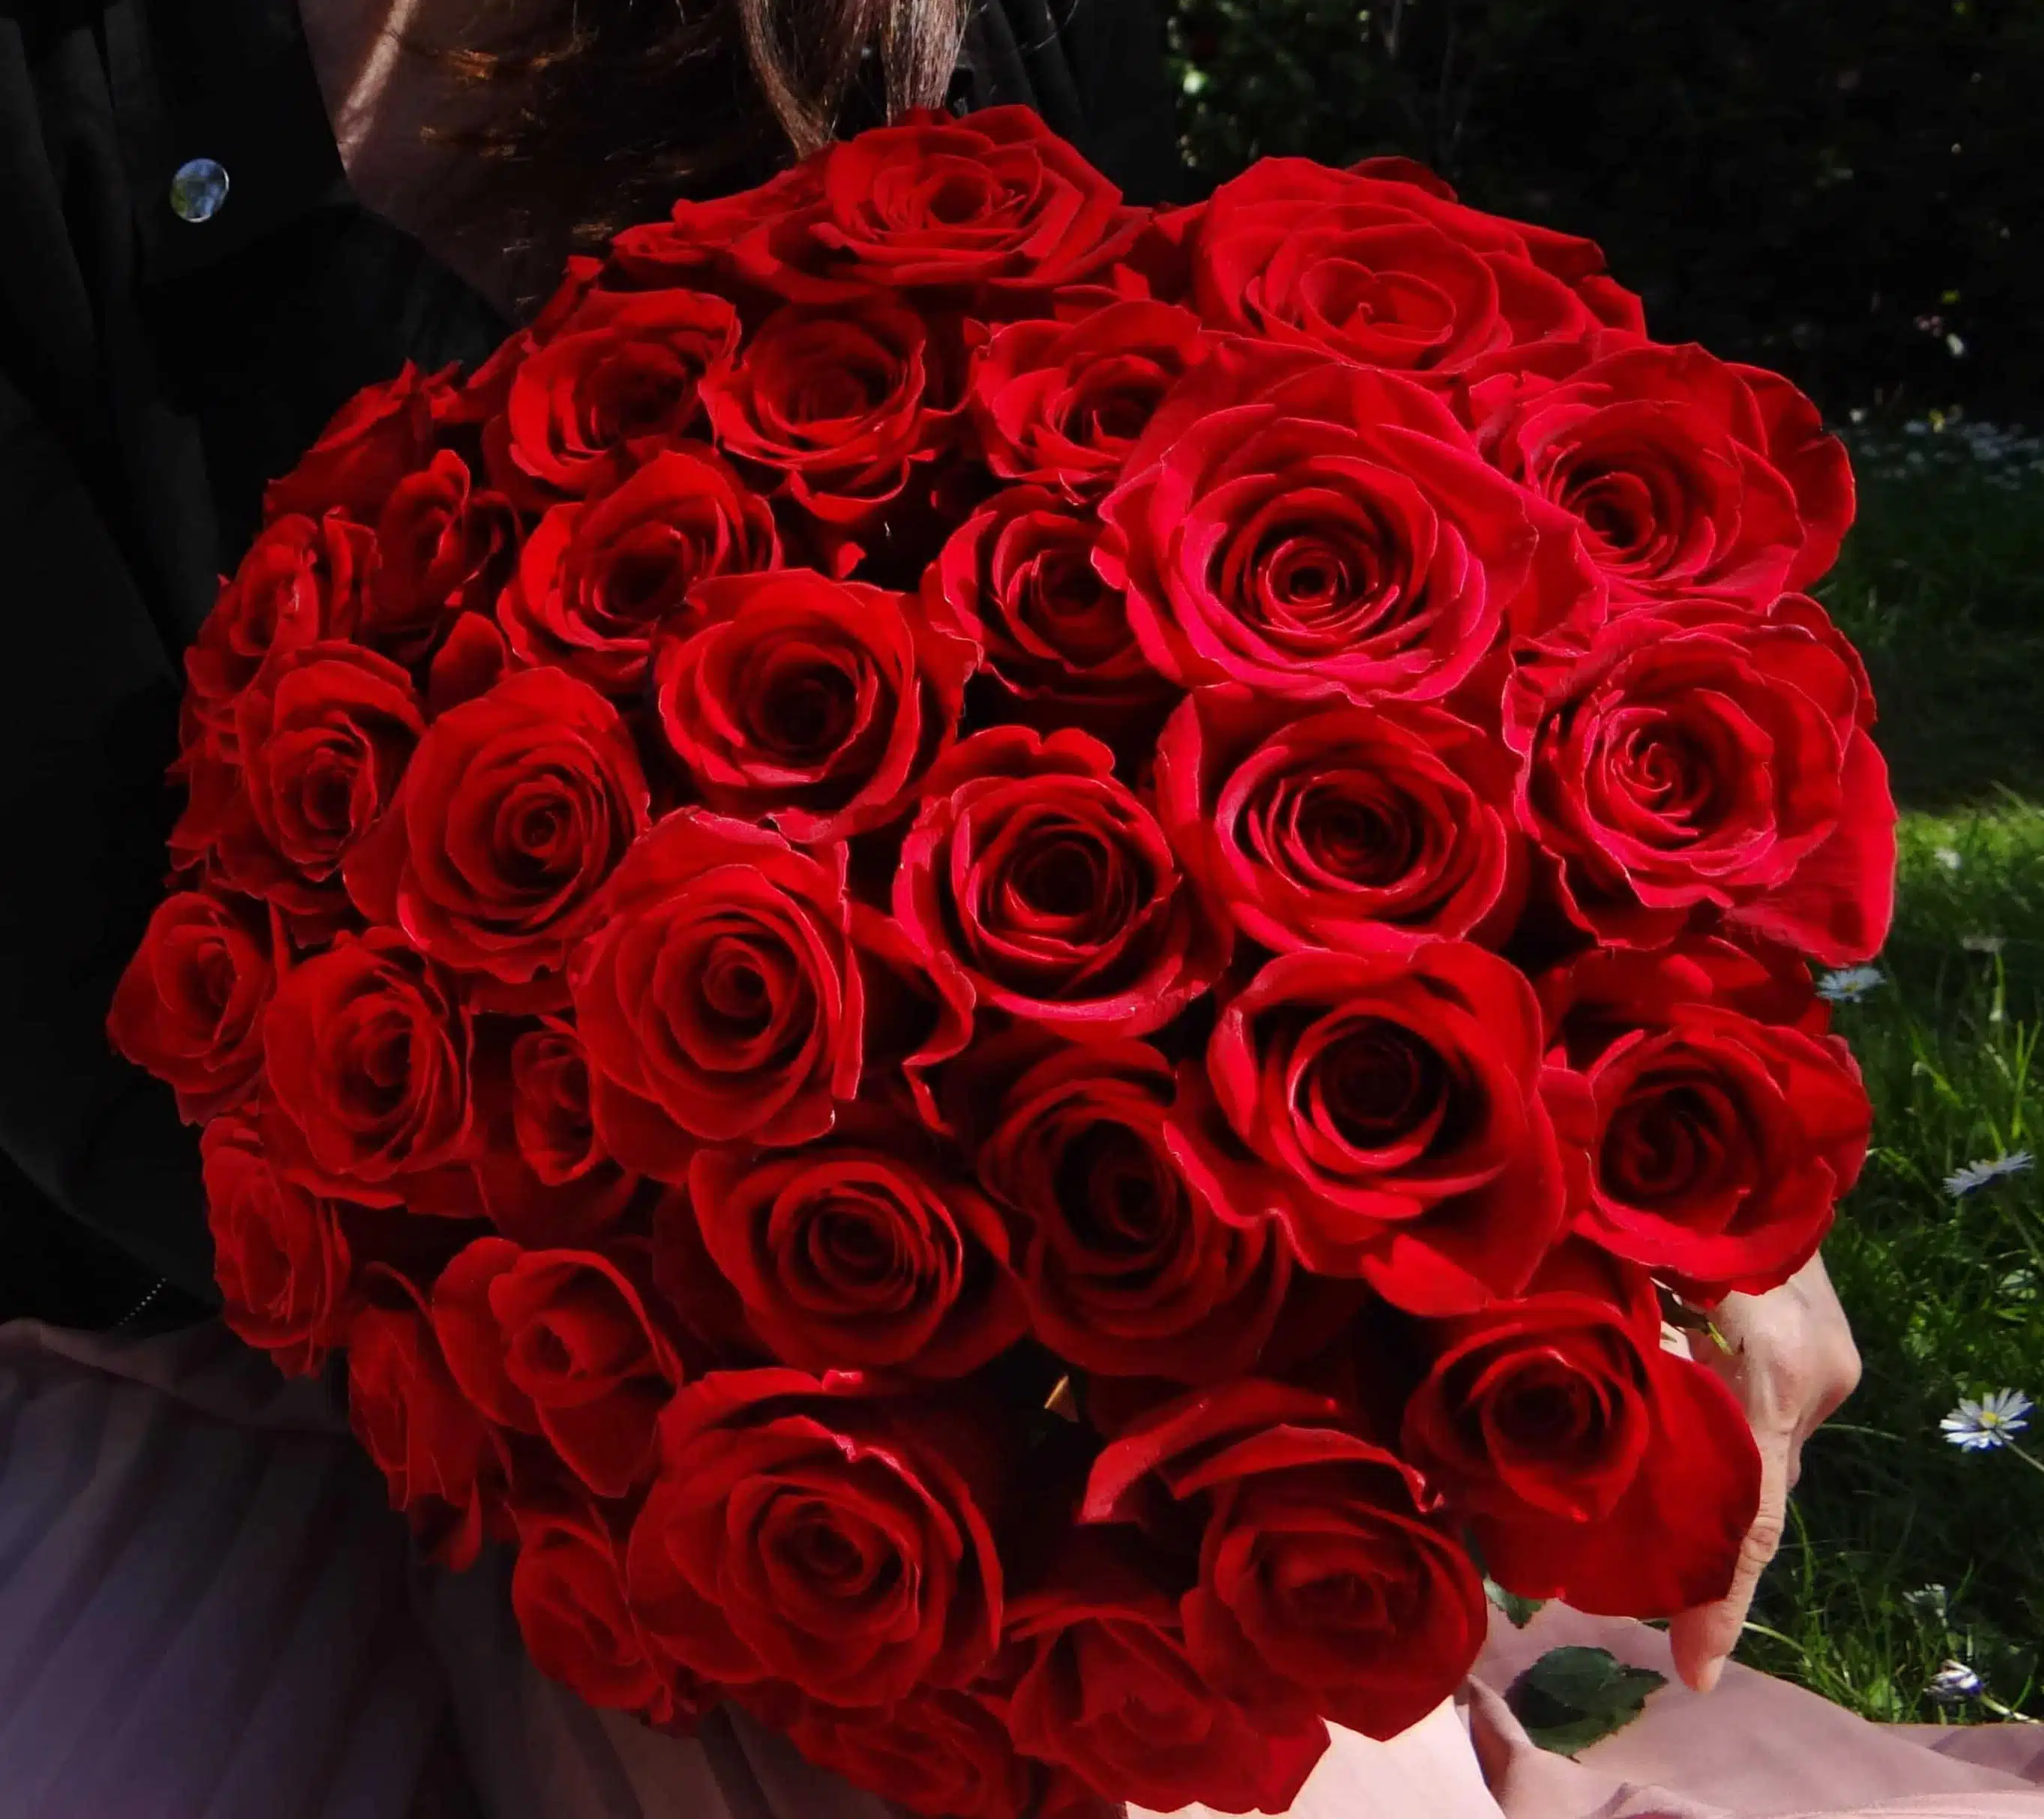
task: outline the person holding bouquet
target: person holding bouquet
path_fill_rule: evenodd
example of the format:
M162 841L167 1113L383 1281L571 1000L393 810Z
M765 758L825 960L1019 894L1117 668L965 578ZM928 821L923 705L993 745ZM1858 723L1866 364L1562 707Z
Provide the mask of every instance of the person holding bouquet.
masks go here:
M124 1325L167 1325L217 1278L232 1328L298 1376L344 1350L354 1430L440 1562L482 1571L408 1586L403 1543L313 1383L282 1387L213 1327L109 1343L27 1324L6 1330L4 1777L41 1812L876 1813L881 1797L962 1819L1197 1806L1333 1814L1400 1802L1475 1815L1749 1812L1943 1790L1955 1814L2035 1810L2021 1778L1885 1739L1812 1701L1748 1727L1745 1780L1650 1724L1620 1775L1543 1761L1486 1686L1516 1648L1502 1637L1462 1694L1485 1614L1470 1542L1509 1588L1673 1620L1673 1665L1699 1689L1720 1675L1808 1437L1857 1369L1815 1247L1865 1148L1865 1099L1796 957L1864 959L1885 929L1893 821L1858 662L1806 597L1850 516L1843 456L1783 381L1654 344L1593 247L1468 210L1416 166L1259 167L1200 211L1149 213L1178 184L1152 23L1139 7L987 6L468 17L384 7L86 1L0 33L10 215L8 510L27 678L1 769L24 850L5 927L10 1230L40 1243L52 1292L105 1273L50 1238L76 1219L155 1272ZM494 353L581 225L621 232ZM1717 1337L1692 1361L1664 1349L1661 1314L1705 1307ZM1557 1610L1530 1632L1666 1646ZM156 775L176 752L167 896ZM204 1127L204 1214L180 1120ZM1638 399L1677 428L1642 447Z

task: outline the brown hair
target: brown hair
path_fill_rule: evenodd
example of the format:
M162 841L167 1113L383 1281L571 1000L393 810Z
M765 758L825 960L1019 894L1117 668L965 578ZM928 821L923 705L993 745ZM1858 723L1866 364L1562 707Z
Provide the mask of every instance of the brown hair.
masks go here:
M789 156L814 151L846 126L868 125L943 101L962 39L966 0L551 0L551 10L492 35L486 7L459 43L418 46L467 85L501 88L505 102L491 125L453 136L488 159L506 197L528 197L544 186L574 241L586 242L661 212L677 195L718 194L760 179ZM516 210L545 240L541 212L524 205ZM543 259L559 249L534 247Z

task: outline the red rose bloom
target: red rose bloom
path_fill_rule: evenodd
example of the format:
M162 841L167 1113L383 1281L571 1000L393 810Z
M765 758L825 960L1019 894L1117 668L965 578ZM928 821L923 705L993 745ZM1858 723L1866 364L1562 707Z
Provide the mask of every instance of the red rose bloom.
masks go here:
M1033 1036L984 1045L950 1069L947 1082L961 1103L957 1122L973 1133L979 1180L1015 1225L1015 1266L1037 1336L1061 1357L1089 1372L1208 1382L1250 1368L1271 1334L1292 1277L1290 1258L1274 1226L1236 1221L1178 1166L1166 1138L1174 1085L1170 1063L1146 1044L1113 1039L1069 1045Z
M1367 946L1384 927L1454 938L1496 927L1516 908L1523 862L1511 812L1516 768L1496 739L1439 710L1398 701L1301 710L1297 704L1259 700L1235 689L1197 690L1175 712L1158 744L1156 776L1159 815L1189 873L1218 914L1251 938L1273 949Z
M1306 950L1274 958L1223 1011L1208 1044L1204 1069L1181 1068L1181 1107L1174 1126L1180 1156L1213 1196L1243 1217L1268 1212L1280 1220L1300 1260L1322 1273L1362 1277L1395 1303L1423 1314L1454 1312L1523 1287L1562 1230L1566 1195L1554 1134L1539 1095L1541 1037L1538 1005L1528 982L1504 960L1467 943L1442 941L1353 955ZM1253 1154L1267 1166L1245 1171L1240 1161Z
M215 1118L201 1139L205 1190L225 1322L240 1338L268 1352L279 1368L290 1375L311 1374L346 1337L352 1272L349 1251L335 1207L284 1178L265 1155L255 1122L236 1115Z
M567 503L550 509L527 539L513 579L497 608L510 651L524 664L555 666L609 694L629 696L644 683L653 637L663 622L682 612L690 589L709 577L778 567L782 557L770 511L765 501L741 486L724 463L708 449L685 446L659 453L614 490L590 504Z
M408 673L396 664L352 643L323 642L298 648L274 661L237 701L235 723L241 785L220 815L212 841L223 875L236 888L267 899L291 915L331 927L348 911L340 867L397 794L400 778L425 727L425 716Z
M347 1334L350 1419L355 1437L388 1480L392 1507L405 1511L440 1564L459 1571L474 1564L486 1533L502 1533L508 1465L502 1441L455 1384L416 1288L388 1271L376 1268L371 1280L375 1297L356 1313Z
M1769 422L1740 372L1696 347L1623 346L1559 381L1526 382L1513 405L1483 425L1482 440L1501 470L1576 518L1585 549L1608 581L1615 605L1707 593L1765 606L1798 574L1821 573L1802 554L1807 539L1819 565L1835 555L1850 510L1848 490L1841 519L1836 467L1797 436L1802 413L1769 391L1770 413L1811 498L1814 522L1807 528L1797 488L1769 459Z
M1408 1458L1471 1523L1489 1572L1504 1587L1529 1598L1561 1597L1589 1612L1666 1616L1723 1596L1759 1500L1760 1460L1746 1419L1726 1386L1704 1367L1662 1350L1656 1301L1643 1272L1625 1272L1593 1253L1562 1252L1529 1293L1441 1328L1439 1357L1404 1415L1403 1445Z
M907 1376L938 1379L966 1376L1019 1338L1028 1323L1009 1266L1008 1235L993 1211L974 1189L947 1176L937 1157L913 1130L869 1119L850 1137L790 1153L705 1148L690 1167L688 1200L709 1257L740 1297L749 1325L778 1360L801 1370L894 1370Z
M295 515L279 518L259 534L218 598L184 660L190 691L186 712L217 739L232 746L234 699L257 677L272 655L322 640L353 636L376 550L373 533L334 515L321 520Z
M1312 347L1366 366L1406 370L1437 382L1466 375L1516 351L1585 340L1607 323L1641 330L1639 301L1604 278L1603 255L1592 243L1508 221L1459 204L1440 180L1396 160L1379 160L1346 173L1293 158L1268 158L1216 191L1190 240L1193 297L1206 320L1216 327Z
M1123 481L1101 508L1108 528L1097 560L1107 581L1127 590L1128 618L1145 655L1158 670L1186 686L1231 681L1282 697L1439 699L1464 681L1504 631L1535 639L1595 616L1595 583L1568 548L1568 521L1494 472L1443 402L1399 375L1305 362L1277 349L1245 347L1206 360L1181 382L1127 460Z
M681 1364L649 1320L640 1294L616 1264L593 1253L560 1250L526 1251L501 1238L477 1238L447 1264L432 1292L432 1319L448 1366L465 1395L501 1427L543 1435L571 1471L598 1498L622 1497L652 1471L654 1426L681 1378Z
M1164 397L1202 351L1205 340L1197 317L1169 304L1135 299L1109 305L1072 323L1031 320L1000 328L978 354L972 367L968 400L985 458L994 474L1057 490L1073 503L1089 503L1108 489Z
M1731 1291L1758 1295L1781 1284L1816 1253L1839 1199L1858 1176L1869 1138L1872 1110L1849 1052L1841 1039L1764 1023L1712 999L1714 953L1708 950L1651 954L1600 952L1546 983L1543 992L1559 1037L1555 1057L1573 1072L1549 1097L1585 1168L1574 1226L1585 1237L1710 1302ZM1568 1015L1579 970L1594 999L1581 1019ZM1632 1026L1615 1030L1598 1014L1616 994Z
M1160 1491L1201 1525L1197 1585L1181 1601L1189 1656L1208 1681L1258 1717L1308 1722L1320 1717L1380 1738L1395 1736L1447 1698L1468 1673L1487 1632L1487 1608L1480 1578L1469 1558L1443 1525L1421 1514L1427 1503L1420 1476L1391 1453L1345 1429L1336 1404L1304 1391L1248 1379L1183 1398L1116 1437L1094 1464L1082 1518L1091 1523L1140 1518L1146 1493Z
M1131 239L1135 219L1122 208L1119 192L1026 106L985 109L963 120L927 111L829 148L815 165L815 199L768 217L736 247L734 260L741 275L792 299L828 303L873 290L942 289L1019 299L1099 272Z
M578 1031L564 1018L548 1015L506 1039L502 1028L491 1023L476 1057L475 1075L478 1119L484 1122L474 1159L485 1210L499 1231L529 1249L582 1248L628 1212L642 1182L613 1158L594 1129L588 1058Z
M534 508L562 497L589 497L631 474L648 455L686 436L698 422L703 375L737 346L740 328L736 311L724 299L691 290L637 293L587 292L555 333L517 367L501 416L485 428L485 445L495 483L521 505Z
M823 1383L797 1371L766 1369L711 1375L681 1392L661 1424L662 1471L632 1532L627 1562L632 1602L659 1649L709 1679L735 1687L782 1680L828 1705L886 1707L918 1690L964 1687L987 1664L1000 1631L1001 1568L975 1487L959 1462L971 1449L970 1429L951 1429L933 1414L882 1403L843 1377Z
M1011 1733L1024 1752L1070 1769L1097 1792L1166 1813L1197 1802L1228 1812L1289 1810L1329 1743L1320 1719L1251 1713L1210 1687L1191 1663L1175 1603L1137 1568L1091 1537L1070 1543L1048 1585L1011 1605L1006 1636L1020 1671L1009 1713Z
M421 951L450 966L517 986L559 969L586 928L597 890L648 822L649 793L628 730L603 697L556 670L518 672L436 720L413 756L393 808L371 838L351 854L344 873L351 896L371 920L402 928Z
M394 487L376 522L378 557L362 614L362 633L371 643L409 662L430 647L445 620L455 613L488 610L512 565L518 528L509 501L498 493L476 489L468 464L451 450L440 450L425 467L408 474Z
M275 986L273 933L267 915L256 906L192 891L175 894L159 905L115 992L107 1021L108 1038L121 1053L175 1088L180 1115L187 1123L202 1123L249 1098L262 1072L263 1017Z
M599 903L593 935L578 957L571 979L578 1023L590 1055L596 1127L613 1153L640 1172L679 1183L699 1142L745 1139L786 1146L815 1140L832 1128L836 1100L852 1099L859 1086L865 996L850 934L842 849L801 854L770 832L692 809L668 815L629 855Z
M928 1819L1035 1819L1039 1776L1035 1767L1019 1756L1001 1719L981 1701L963 1693L938 1692L911 1697L882 1715L869 1711L841 1711L806 1702L785 1727L798 1750L816 1767L840 1774L895 1805Z
M770 317L747 343L742 358L729 358L708 378L705 399L720 444L732 455L777 477L787 498L826 525L847 530L863 525L902 496L914 467L928 459L947 435L955 406L947 357L920 317L889 301L876 299L824 310L788 307Z
M425 464L432 454L435 409L452 390L449 371L424 375L409 361L396 379L364 389L344 405L290 473L268 485L263 499L266 522L300 513L315 517L337 510L360 524L372 525L399 482Z
M557 1499L516 1511L519 1548L511 1576L510 1599L527 1650L539 1668L591 1705L627 1711L661 1729L671 1730L703 1717L715 1701L709 1689L666 1671L655 1662L627 1602L624 1583L623 1546L600 1511L588 1504Z
M1807 589L1829 570L1855 515L1856 489L1850 459L1841 439L1825 430L1820 413L1811 400L1781 375L1751 366L1735 366L1732 370L1745 385L1760 413L1766 460L1788 483L1796 496L1804 537L1785 585L1792 589Z
M1226 960L1225 946L1200 911L1159 827L1137 799L1112 777L1112 754L1093 738L1070 731L1041 737L1021 728L1001 727L965 740L934 768L924 783L924 806L906 842L894 882L894 915L918 945L962 966L982 1004L1033 1022L1084 1027L1096 1034L1139 1034L1162 1026L1209 984Z
M264 1142L279 1146L279 1166L305 1184L373 1204L403 1203L407 1179L455 1161L464 1152L472 1129L468 1069L471 1043L470 1022L447 977L393 931L371 931L303 961L283 980L263 1023L265 1070L271 1098L262 1119Z
M1122 592L1104 578L1093 560L1101 534L1097 519L1039 487L1016 486L997 495L955 532L923 578L922 607L936 624L980 646L988 670L1012 698L1018 715L1056 723L1093 723L1110 734L1170 700L1176 692L1147 660L1131 627Z
M1663 945L1715 909L1749 929L1835 965L1866 959L1882 945L1892 907L1895 812L1883 762L1869 735L1873 709L1858 661L1815 602L1786 595L1765 614L1708 601L1626 616L1609 626L1589 656L1551 693L1520 739L1531 748L1520 798L1523 824L1560 863L1564 904L1578 922L1603 941L1642 948Z
M797 570L705 583L691 597L690 619L662 643L655 673L655 701L661 730L705 802L720 813L771 820L788 839L805 844L843 839L906 813L915 781L953 739L977 653L972 644L932 627L900 595Z

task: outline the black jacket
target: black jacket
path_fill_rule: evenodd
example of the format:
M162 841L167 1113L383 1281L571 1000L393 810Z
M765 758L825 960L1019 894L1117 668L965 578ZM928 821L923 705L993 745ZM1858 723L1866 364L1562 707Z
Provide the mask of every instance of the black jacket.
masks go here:
M256 524L263 482L289 468L348 395L414 361L428 368L486 355L508 326L474 292L350 195L290 0L0 0L0 1312L100 1324L157 1280L209 1298L212 1272L192 1134L179 1125L167 1093L110 1053L102 1023L113 988L161 892L182 654ZM1170 109L1151 0L980 0L952 94L962 108L1026 101L1140 201L1170 200L1179 178ZM169 203L172 174L198 157L217 160L231 180L226 204L203 224L180 219Z

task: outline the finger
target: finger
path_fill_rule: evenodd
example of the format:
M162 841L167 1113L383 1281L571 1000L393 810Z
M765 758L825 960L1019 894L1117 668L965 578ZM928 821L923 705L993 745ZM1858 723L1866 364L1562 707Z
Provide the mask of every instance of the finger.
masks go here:
M1742 1542L1731 1584L1722 1599L1677 1614L1670 1626L1669 1637L1677 1671L1685 1683L1700 1693L1712 1690L1741 1636L1761 1576L1777 1552L1784 1533L1790 1475L1796 1449L1793 1435L1777 1432L1757 1435L1762 1460L1762 1487L1756 1519Z

